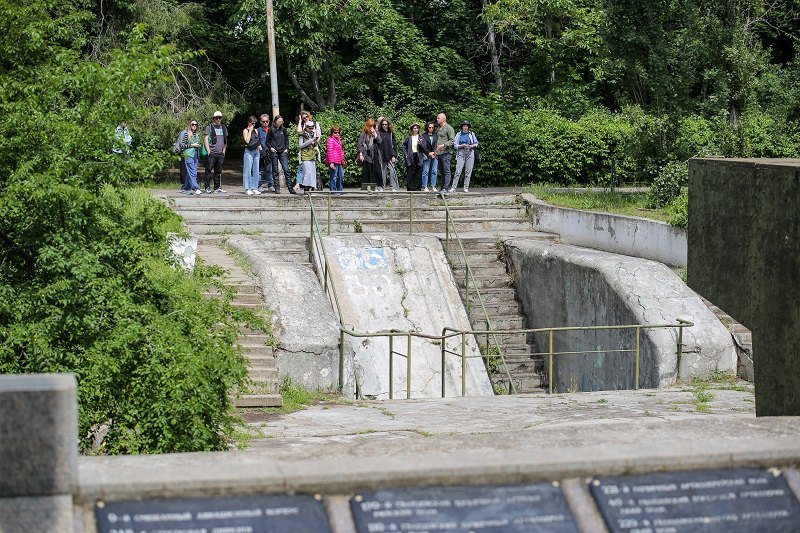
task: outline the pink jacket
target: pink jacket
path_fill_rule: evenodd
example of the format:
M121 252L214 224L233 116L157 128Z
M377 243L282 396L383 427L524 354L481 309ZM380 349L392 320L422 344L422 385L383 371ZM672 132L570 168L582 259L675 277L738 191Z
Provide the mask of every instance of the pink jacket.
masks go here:
M342 164L344 160L343 148L341 139L337 139L330 135L326 141L326 164L334 163L335 164Z

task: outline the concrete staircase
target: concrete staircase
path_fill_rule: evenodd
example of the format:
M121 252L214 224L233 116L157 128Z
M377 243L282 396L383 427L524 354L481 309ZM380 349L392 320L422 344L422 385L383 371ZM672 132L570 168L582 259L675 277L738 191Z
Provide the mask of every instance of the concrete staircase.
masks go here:
M265 252L280 259L308 265L308 237L310 233L309 197L285 194L277 195L266 193L256 197L239 194L184 196L173 192L164 196L169 205L185 219L190 231L204 243L219 242L232 233L246 234L258 242ZM482 295L494 330L525 328L512 280L499 256L498 244L503 238L512 237L552 240L558 236L533 231L525 207L512 192L477 192L449 194L447 200L456 229L463 240L464 248ZM443 199L433 193L376 193L348 192L342 195L317 194L313 199L321 231L333 234L362 233L410 233L410 206L413 206L413 233L435 235L444 241L446 221ZM523 333L496 337L502 346L506 361L518 392L541 392L542 361L530 355L535 351ZM486 329L486 320L473 292L467 309L474 329ZM454 276L464 298L464 268L455 244L449 253ZM496 389L508 390L508 378L500 364L491 377ZM486 339L478 339L483 346Z
M238 341L248 365L249 377L251 381L250 393L234 399L234 403L238 408L251 407L279 407L283 404L279 389L279 378L272 347L268 344L270 340L268 336L243 326ZM265 308L260 288L250 276L239 266L228 252L217 243L200 243L197 249L198 255L208 264L220 266L226 270L225 285L235 290L237 294L231 303L235 307L251 309L256 312ZM207 297L221 297L220 292L208 292Z
M706 299L701 297L706 306L711 310L720 321L730 332L737 347L738 363L737 375L741 378L753 383L754 379L754 372L753 367L754 363L752 343L752 335L749 329L748 329L718 307Z
M487 314L494 330L525 329L525 319L517 299L512 276L508 273L506 265L501 259L502 241L485 237L467 237L462 240L464 251L483 300L486 314L481 306L471 281L469 302L466 298L465 269L459 248L451 245L448 254L456 281L474 330L487 330L486 318ZM494 335L504 354L505 362L518 393L543 392L542 376L543 372L543 358L533 355L536 351L525 332L502 335ZM494 362L487 363L495 391L509 391L508 377L499 358L493 358ZM554 240L555 235L533 232L525 237L540 240ZM486 354L486 345L494 347L494 341L481 335L477 340Z

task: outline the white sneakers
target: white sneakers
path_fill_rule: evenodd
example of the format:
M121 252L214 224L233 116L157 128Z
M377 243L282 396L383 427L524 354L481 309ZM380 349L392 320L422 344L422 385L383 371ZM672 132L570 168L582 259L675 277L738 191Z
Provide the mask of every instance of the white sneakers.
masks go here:
M463 190L464 193L468 193L469 191L468 187L464 187Z
M423 192L429 192L429 188L427 187L426 186L423 190Z
M258 195L262 194L262 192L255 189L247 189L246 191L245 189L245 194L250 195Z

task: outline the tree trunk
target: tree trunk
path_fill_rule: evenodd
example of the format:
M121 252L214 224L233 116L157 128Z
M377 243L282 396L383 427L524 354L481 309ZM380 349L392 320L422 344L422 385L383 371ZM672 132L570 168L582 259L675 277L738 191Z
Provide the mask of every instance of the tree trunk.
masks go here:
M490 64L493 77L498 90L502 90L503 84L500 67L500 58L499 51L496 44L496 37L493 24L488 22L487 27L487 38L490 57ZM488 0L481 0L484 13L488 4Z

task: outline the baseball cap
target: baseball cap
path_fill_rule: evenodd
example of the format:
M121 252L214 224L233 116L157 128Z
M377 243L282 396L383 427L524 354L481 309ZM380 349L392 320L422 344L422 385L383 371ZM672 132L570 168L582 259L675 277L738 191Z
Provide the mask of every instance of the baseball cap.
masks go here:
M218 117L222 117L223 116L221 111L218 110L214 112L213 116L214 118Z

